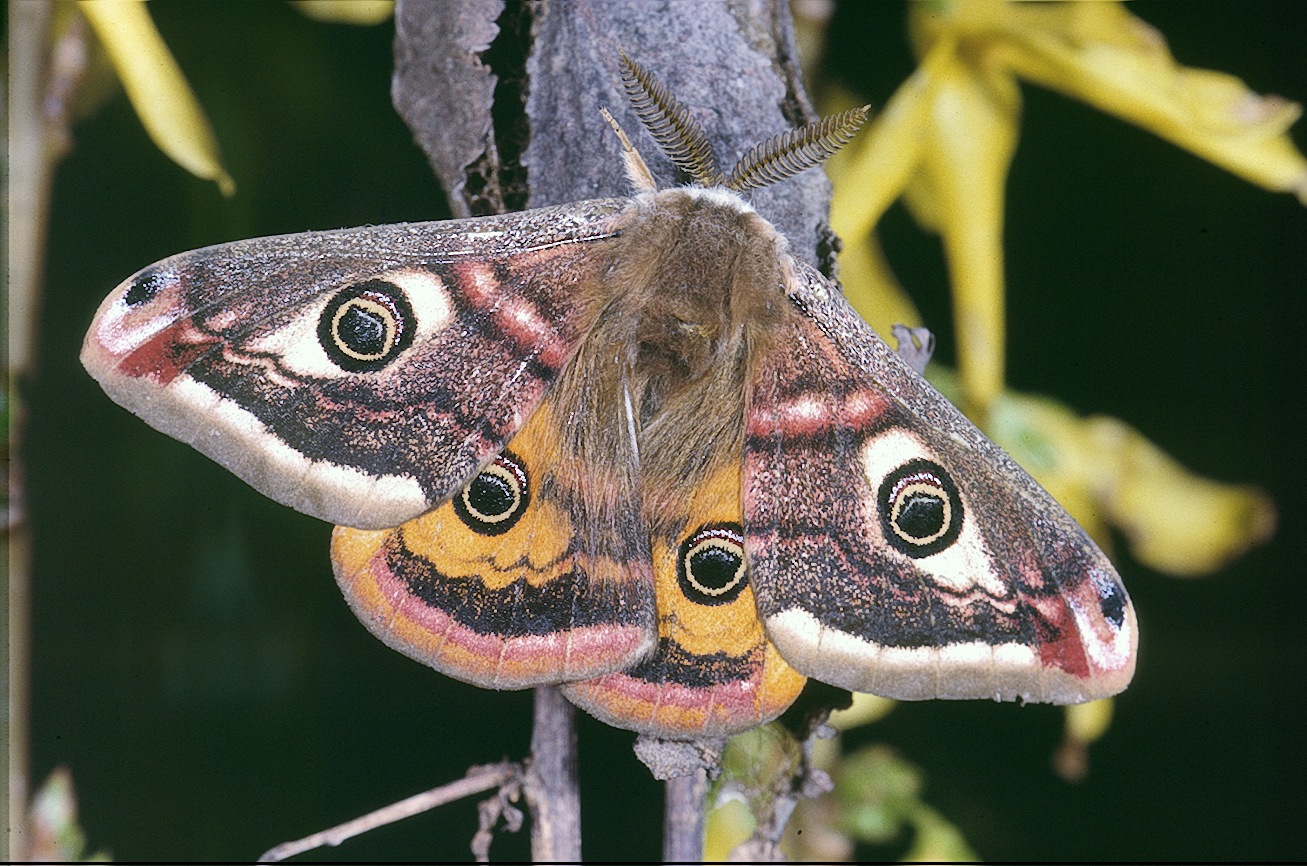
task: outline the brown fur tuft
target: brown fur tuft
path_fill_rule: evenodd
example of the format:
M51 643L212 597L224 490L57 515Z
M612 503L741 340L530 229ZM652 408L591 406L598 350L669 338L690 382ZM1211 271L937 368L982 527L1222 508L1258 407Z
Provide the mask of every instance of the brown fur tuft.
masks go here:
M683 519L690 493L719 466L741 463L748 358L757 356L781 317L791 310L785 291L791 278L785 242L770 224L749 209L682 189L638 197L620 224L624 241L615 246L603 285L604 309L557 388L563 417L586 420L590 426L570 426L568 448L584 451L594 470L604 476L617 471L611 462L630 448L612 448L614 437L629 438L625 420L581 407L632 405L647 516L654 531Z

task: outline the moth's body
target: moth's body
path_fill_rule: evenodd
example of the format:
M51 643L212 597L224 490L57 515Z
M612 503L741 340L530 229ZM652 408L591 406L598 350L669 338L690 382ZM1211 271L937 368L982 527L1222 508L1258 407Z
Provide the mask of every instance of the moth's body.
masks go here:
M749 358L754 357L789 306L785 290L792 279L784 239L737 195L724 190L688 188L639 195L614 223L618 236L598 284L601 310L593 329L559 382L556 398L563 416L585 420L575 432L582 441L599 441L634 430L646 516L653 527L671 526L685 517L686 494L723 465L739 465ZM610 447L592 457L602 466L624 452Z
M111 396L165 432L190 443L278 501L338 524L331 552L338 582L359 618L388 645L460 679L499 689L558 682L573 701L614 725L672 739L720 736L761 724L789 707L808 675L845 688L900 698L988 698L1073 703L1120 692L1133 673L1137 635L1133 609L1110 563L1057 504L870 331L828 280L791 257L779 232L729 189L691 187L476 219L248 240L176 256L136 274L105 300L83 344L83 362ZM743 159L727 181L737 190L816 163L843 127L823 122ZM648 100L634 103L653 133L688 136L669 156L709 181L718 175L697 149L703 136L642 78Z

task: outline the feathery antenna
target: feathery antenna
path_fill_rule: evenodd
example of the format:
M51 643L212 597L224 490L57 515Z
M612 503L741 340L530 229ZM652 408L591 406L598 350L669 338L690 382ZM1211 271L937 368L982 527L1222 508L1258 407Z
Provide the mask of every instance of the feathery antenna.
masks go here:
M623 83L636 115L672 162L703 187L722 184L722 178L717 168L708 139L702 128L689 112L649 70L622 53L621 58Z
M851 140L865 121L869 108L865 106L839 113L777 135L751 148L742 157L723 184L728 188L737 191L762 187L791 177L822 162Z
M728 178L718 171L706 133L684 105L646 68L622 52L620 56L623 83L636 115L673 163L703 187L722 186L737 192L759 188L786 179L821 163L850 141L866 120L870 106L848 110L779 134L750 148L738 162ZM635 151L622 135L629 162ZM621 133L614 120L608 115L609 122ZM628 164L628 174L635 177Z

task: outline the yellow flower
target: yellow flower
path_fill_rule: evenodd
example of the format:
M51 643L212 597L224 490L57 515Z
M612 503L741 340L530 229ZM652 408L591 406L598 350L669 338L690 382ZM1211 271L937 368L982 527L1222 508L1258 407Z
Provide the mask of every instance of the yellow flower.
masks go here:
M225 197L235 193L235 184L222 162L215 136L194 92L155 26L143 0L78 0L77 8L83 13L104 49L149 137L168 157L195 176L214 181ZM291 4L306 16L325 21L363 25L381 23L393 13L393 0L296 0Z
M290 0L291 5L305 16L322 21L366 26L382 23L392 16L394 8L394 0Z
M895 323L920 324L919 316L883 260L871 231L883 213L901 195L920 222L941 232L954 286L959 368L955 376L932 365L931 380L974 417L1106 547L1109 523L1121 529L1139 560L1166 573L1186 575L1209 573L1270 535L1275 522L1273 505L1259 491L1195 477L1124 423L1110 418L1083 419L1054 401L1005 393L1002 370L1004 347L1002 244L1003 193L1019 122L1018 76L1056 88L1150 129L1270 189L1295 191L1307 202L1307 162L1285 134L1300 108L1276 97L1259 97L1229 75L1181 67L1171 58L1160 35L1116 2L1035 4L995 0L910 4L911 33L921 64L888 101L868 132L828 164L833 183L832 226L847 240L840 272L851 302L882 335Z
M1307 162L1285 132L1300 113L1300 106L1274 96L1259 96L1231 75L1177 65L1158 32L1126 11L1119 2L1025 3L1006 0L953 0L909 5L910 30L921 65L886 104L856 152L831 166L839 181L832 204L832 225L849 243L855 268L867 269L868 252L856 250L889 205L901 195L919 221L941 234L953 284L962 406L982 422L1003 388L1004 336L1002 230L1005 184L1021 118L1018 79L1032 81L1081 100L1141 126L1267 189L1294 192L1307 204ZM861 310L873 309L863 286L849 278L849 299Z
M235 184L222 163L215 137L199 102L154 24L144 3L137 0L80 0L77 7L87 19L107 54L149 136L169 158L196 176L214 181L225 196L234 194Z

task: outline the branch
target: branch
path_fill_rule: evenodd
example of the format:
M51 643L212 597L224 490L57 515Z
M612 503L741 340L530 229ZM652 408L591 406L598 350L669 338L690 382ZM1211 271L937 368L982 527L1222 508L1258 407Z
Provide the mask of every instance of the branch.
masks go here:
M656 779L666 781L663 850L664 863L699 862L702 858L708 782L719 774L721 756L726 740L719 739L692 741L664 740L642 735L635 742L634 751Z
M512 791L522 785L522 769L517 763L506 761L498 764L478 766L469 769L467 775L461 779L402 800L345 823L298 840L278 845L263 854L257 862L266 863L279 862L293 856L324 846L336 846L353 837L377 828L481 792L497 788L506 790L505 796L514 797Z
M663 859L665 863L693 863L702 861L707 806L708 768L700 768L688 775L674 777L666 781L663 844Z
M542 687L535 690L535 711L530 758L527 765L524 792L532 816L531 849L533 862L578 862L581 858L580 804L574 720L575 710L556 687Z
M454 215L482 214L628 194L620 146L598 110L605 106L627 131L643 130L625 94L619 57L623 52L652 71L701 123L719 163L732 164L750 145L817 119L801 84L788 5L782 0L742 3L718 0L679 4L646 0L575 0L535 4L520 0L462 0L458 3L400 2L396 7L396 67L391 96L450 197ZM828 222L829 186L823 173L812 171L751 194L750 203L787 237L793 255L829 274L834 255ZM635 143L662 185L677 181L675 168L651 139Z

